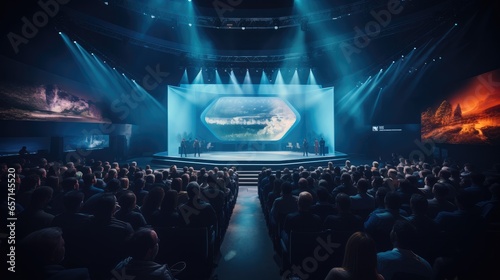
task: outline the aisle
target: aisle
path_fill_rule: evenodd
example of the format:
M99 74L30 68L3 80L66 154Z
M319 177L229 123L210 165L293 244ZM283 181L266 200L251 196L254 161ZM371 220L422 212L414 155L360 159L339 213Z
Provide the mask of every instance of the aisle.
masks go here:
M280 280L279 269L273 258L274 253L271 239L269 238L265 221L260 205L257 194L257 188L248 188L242 187L239 192L239 196L233 212L232 217L221 247L221 252L222 256L216 269L214 279L223 280L253 280L257 279L262 280Z

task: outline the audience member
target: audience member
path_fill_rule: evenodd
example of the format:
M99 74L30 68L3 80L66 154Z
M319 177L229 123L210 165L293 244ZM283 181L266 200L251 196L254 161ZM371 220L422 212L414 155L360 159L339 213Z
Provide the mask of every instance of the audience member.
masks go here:
M135 194L131 191L126 191L119 197L118 202L120 209L115 213L114 217L119 220L130 224L134 230L136 230L142 227L146 226L147 222L139 209L136 204L136 198Z
M128 244L130 255L115 266L114 271L119 275L125 275L133 279L164 280L175 280L175 279L170 270L166 264L159 264L154 261L159 249L159 243L160 241L155 231L150 228L141 228L136 231L131 238Z
M433 272L432 267L427 261L415 253L411 250L413 239L415 236L415 228L408 221L402 220L397 220L394 224L390 233L390 238L393 245L393 249L388 251L377 253L378 271L386 280L399 279L432 279Z
M24 237L20 242L17 256L18 266L15 273L18 279L29 279L54 280L58 279L79 280L89 280L91 279L87 268L65 268L61 264L65 257L65 241L62 234L62 229L55 227L49 227L37 230Z
M332 268L325 279L326 280L384 280L383 276L377 272L377 253L374 240L365 233L359 231L352 234L349 238L346 244L342 267L336 267Z

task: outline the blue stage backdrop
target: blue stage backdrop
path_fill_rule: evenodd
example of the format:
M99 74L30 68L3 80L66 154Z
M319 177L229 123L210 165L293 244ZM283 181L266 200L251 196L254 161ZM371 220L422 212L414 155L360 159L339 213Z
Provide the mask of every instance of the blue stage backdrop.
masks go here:
M185 138L190 146L196 138L202 142L202 149L209 143L217 150L229 150L233 151L244 150L284 150L289 143L302 145L303 138L307 138L312 148L315 139L324 138L329 151L335 151L334 114L334 92L333 87L325 88L315 85L262 85L186 84L182 84L178 87L168 86L168 155L177 155L181 140Z

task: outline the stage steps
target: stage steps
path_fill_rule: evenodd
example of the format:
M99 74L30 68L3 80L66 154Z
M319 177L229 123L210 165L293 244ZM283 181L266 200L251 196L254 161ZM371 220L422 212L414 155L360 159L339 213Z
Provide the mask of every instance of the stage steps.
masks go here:
M258 181L258 175L260 171L261 170L238 170L239 185L240 189L242 187L257 187Z

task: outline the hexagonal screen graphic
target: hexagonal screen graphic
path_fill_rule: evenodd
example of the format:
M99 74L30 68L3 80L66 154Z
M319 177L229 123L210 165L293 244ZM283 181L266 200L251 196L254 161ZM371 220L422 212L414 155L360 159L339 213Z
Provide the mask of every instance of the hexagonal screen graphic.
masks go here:
M289 103L282 99L277 97L221 97L208 106L201 115L201 120L210 131L221 141L276 141L282 139L300 120L300 115Z

